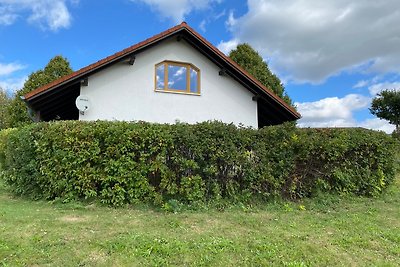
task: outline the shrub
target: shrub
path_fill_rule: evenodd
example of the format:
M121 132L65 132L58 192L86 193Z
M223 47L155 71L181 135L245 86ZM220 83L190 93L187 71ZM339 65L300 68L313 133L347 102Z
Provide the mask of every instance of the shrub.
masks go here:
M359 195L374 196L380 193L389 184L393 182L395 176L396 162L396 141L386 134L382 132L378 132L359 128L352 128L350 129L300 129L298 140L302 140L295 145L296 155L296 162L294 171L288 180L287 192L293 197L298 197L309 196L319 191L325 191L341 193L350 193Z
M6 149L5 145L8 137L11 132L15 130L16 129L8 128L10 129L6 129L0 130L0 172L2 169L2 164L4 164L5 160L5 149Z
M320 191L325 192L373 196L378 194L393 181L395 173L395 140L384 133L361 129L297 129L291 124L264 128L260 130L241 128L217 122L206 122L194 125L181 124L165 125L145 123L109 122L89 122L69 121L33 124L16 130L0 133L0 166L4 166L3 177L15 193L35 198L56 199L95 198L107 204L116 206L130 203L149 202L157 204L228 200L244 202L256 198L266 199L278 196L294 199L312 196Z

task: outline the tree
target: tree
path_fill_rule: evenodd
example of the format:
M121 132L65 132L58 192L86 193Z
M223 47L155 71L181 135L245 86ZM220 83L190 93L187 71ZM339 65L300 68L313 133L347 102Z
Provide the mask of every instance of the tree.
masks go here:
M11 101L5 90L0 87L0 130L7 128L8 128L8 107Z
M72 70L68 61L68 60L61 56L57 56L52 58L43 70L39 70L30 74L22 89L18 90L15 95L9 106L8 110L9 116L9 125L12 127L17 127L24 124L32 121L28 113L27 107L21 98L21 97L29 92L49 83L59 78L72 73Z
M290 105L292 102L288 95L285 92L284 86L278 77L270 71L268 65L259 54L256 50L254 50L249 44L245 43L243 44L239 44L236 49L232 50L229 54L229 57L257 79L265 86L273 91L277 95Z
M396 133L400 136L400 91L392 90L385 90L378 94L372 101L370 112L374 115L381 119L387 120L391 124L396 125Z

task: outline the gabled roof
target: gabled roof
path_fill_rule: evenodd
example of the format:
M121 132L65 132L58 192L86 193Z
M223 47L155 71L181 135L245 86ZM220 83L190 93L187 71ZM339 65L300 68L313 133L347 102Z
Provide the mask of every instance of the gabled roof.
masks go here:
M164 40L174 36L178 36L178 38L182 38L210 59L228 74L241 83L249 90L262 99L267 104L277 106L281 117L283 115L282 121L291 121L301 118L300 114L292 107L286 103L274 93L263 85L255 78L205 39L186 23L182 23L165 31L145 40L81 69L30 92L25 95L25 100L35 111L35 104L43 96L58 90L64 87L75 85L92 74L101 70L119 61L124 60L153 46ZM275 123L271 122L270 124L275 124L279 123L280 119ZM269 112L269 115L273 115L276 112Z

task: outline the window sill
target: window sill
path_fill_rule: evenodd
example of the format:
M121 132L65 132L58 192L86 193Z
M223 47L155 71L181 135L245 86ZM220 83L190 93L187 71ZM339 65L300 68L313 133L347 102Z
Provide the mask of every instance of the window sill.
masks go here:
M201 96L201 93L184 92L183 92L172 90L167 90L155 89L155 92L164 93L171 93L175 94L188 95Z

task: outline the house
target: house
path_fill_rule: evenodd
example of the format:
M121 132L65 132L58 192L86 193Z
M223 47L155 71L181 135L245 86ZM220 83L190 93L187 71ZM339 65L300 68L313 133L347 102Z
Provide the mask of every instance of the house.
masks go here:
M106 120L144 121L162 123L173 123L177 121L191 123L214 120L259 128L299 119L300 115L295 109L286 103L201 36L184 22L159 34L37 89L25 95L24 100L37 120L48 121L56 119L67 120L81 120L85 121ZM90 100L90 110L79 112L75 103L78 96L85 96L86 100Z

